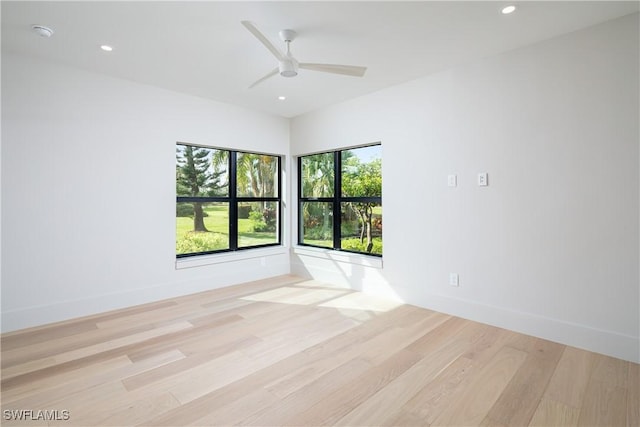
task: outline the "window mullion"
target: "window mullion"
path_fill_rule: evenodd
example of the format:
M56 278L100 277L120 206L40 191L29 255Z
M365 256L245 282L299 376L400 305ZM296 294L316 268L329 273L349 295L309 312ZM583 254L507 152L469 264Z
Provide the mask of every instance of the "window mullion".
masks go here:
M277 239L278 243L282 244L283 215L282 204L282 163L281 165L282 160L279 155L277 158L277 180L278 184L277 191L277 204L278 202L277 209L278 220L277 231Z
M230 173L229 182L229 195L230 199L229 208L229 246L231 250L238 250L238 223L237 178L237 151L230 151L229 160L229 169Z
M297 244L304 244L304 226L303 203L303 190L302 192L303 184L303 179L302 158L301 156L297 158L298 183L297 187L298 199L298 223Z
M341 203L340 203L342 183L341 170L342 170L341 153L339 150L334 153L334 189L333 212L333 245L334 249L341 249Z

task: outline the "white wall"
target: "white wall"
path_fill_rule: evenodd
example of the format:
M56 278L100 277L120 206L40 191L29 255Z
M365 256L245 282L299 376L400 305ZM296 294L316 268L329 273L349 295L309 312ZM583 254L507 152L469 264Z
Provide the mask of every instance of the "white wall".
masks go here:
M292 271L318 278L333 278L360 289L368 286L401 297L407 302L639 362L639 200L638 13L607 23L404 84L293 119L291 127L292 156L382 140L383 149L384 268L354 266L335 259L324 260L299 253L293 257ZM489 187L477 187L476 176L480 171L489 173ZM460 287L448 285L449 272L460 273ZM458 188L447 188L447 174L458 174Z
M10 54L2 53L2 330L6 331L266 277L289 273L289 255L286 249L262 252L258 258L179 270L175 269L175 143L179 141L283 154L289 154L289 120L230 106Z

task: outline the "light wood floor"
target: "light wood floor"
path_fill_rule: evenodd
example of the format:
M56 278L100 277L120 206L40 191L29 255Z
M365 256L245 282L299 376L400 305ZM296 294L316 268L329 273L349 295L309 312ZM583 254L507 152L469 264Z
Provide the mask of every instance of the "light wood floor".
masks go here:
M285 276L2 335L2 425L146 425L169 426L198 425L235 425L272 426L289 425L526 426L579 425L640 426L639 365L411 306L401 305L290 276ZM40 409L69 420L21 422L7 419L24 413L10 410L32 410L35 419Z

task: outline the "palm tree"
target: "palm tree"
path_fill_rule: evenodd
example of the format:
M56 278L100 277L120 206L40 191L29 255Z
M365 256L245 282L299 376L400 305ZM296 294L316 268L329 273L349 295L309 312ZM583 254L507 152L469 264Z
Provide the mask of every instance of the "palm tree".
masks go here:
M229 152L225 150L213 149L213 151L211 160L213 169L217 175L216 185L212 185L210 191L210 196L228 196L229 180L228 168L229 158ZM222 183L219 179L223 179Z
M303 157L302 162L302 169L303 173L302 182L302 191L303 197L318 198L334 196L335 175L334 166L334 153L322 153ZM331 234L329 221L331 215L330 210L332 206L328 203L322 203L322 214L323 222L321 234L323 240L330 238ZM305 218L309 218L312 214L311 203L305 203L303 214Z
M278 161L277 157L268 155L245 153L238 153L237 158L237 180L238 188L237 192L239 196L256 197L271 197L276 196Z

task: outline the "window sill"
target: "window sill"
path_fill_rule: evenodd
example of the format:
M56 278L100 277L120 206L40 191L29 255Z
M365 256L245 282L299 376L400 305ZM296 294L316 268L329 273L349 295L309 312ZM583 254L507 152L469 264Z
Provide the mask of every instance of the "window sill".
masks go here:
M300 255L309 256L334 261L360 265L373 268L382 269L383 267L383 261L381 257L370 256L353 253L313 247L301 246L295 246L293 249L293 253Z
M250 249L239 251L197 256L177 259L175 266L176 270L215 264L232 262L278 255L287 254L288 250L286 247L282 246L275 247Z

